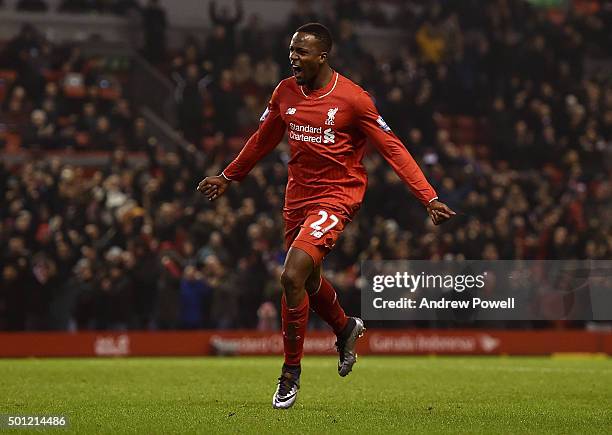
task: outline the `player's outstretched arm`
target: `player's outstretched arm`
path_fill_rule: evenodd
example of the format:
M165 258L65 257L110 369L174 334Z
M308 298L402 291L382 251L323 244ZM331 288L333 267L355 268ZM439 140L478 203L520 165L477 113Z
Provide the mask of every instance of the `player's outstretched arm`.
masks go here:
M448 220L456 214L452 209L442 202L434 198L426 207L429 215L435 225L440 225Z
M279 89L282 83L274 91L266 109L260 119L260 124L258 129L249 139L239 154L225 169L221 175L229 180L236 181L241 181L252 169L256 164L260 160L277 146L285 134L286 126L281 116L279 106Z
M439 201L436 192L427 180L416 162L402 143L394 134L377 111L371 98L365 91L356 95L355 108L359 124L361 129L377 148L381 154L421 203L424 204L433 223L438 225L446 221L457 214L445 204Z
M221 174L221 175L209 177L204 178L198 185L197 190L203 194L211 201L215 200L224 194L231 182L230 180Z

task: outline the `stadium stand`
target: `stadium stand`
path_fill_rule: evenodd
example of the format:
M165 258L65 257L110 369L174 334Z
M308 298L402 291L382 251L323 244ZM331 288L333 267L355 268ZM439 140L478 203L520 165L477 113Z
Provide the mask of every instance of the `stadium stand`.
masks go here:
M434 0L426 9L418 0L386 3L339 0L317 13L307 2L298 2L286 25L271 32L252 16L243 25L241 9L212 11L214 25L204 41L196 36L164 54L164 40L145 40L143 53L175 86L174 114L182 145L170 147L154 133L129 91L128 66L120 57L83 55L77 45L52 43L29 25L3 46L0 61L0 144L4 158L0 165L0 247L2 270L0 286L0 330L16 330L252 328L275 324L280 296L279 276L283 259L281 210L286 179L287 145L282 144L237 188L211 206L194 191L201 176L219 172L255 128L272 89L288 73L287 37L299 24L316 19L329 25L336 37L332 65L369 91L387 122L403 140L445 202L462 213L454 223L435 228L386 163L373 151L365 162L371 180L363 207L326 261L325 267L348 312L359 311L359 264L364 259L435 259L439 258L498 259L608 259L612 256L611 199L612 99L610 22L612 11L609 7L571 9L558 16L519 0L443 2ZM367 47L355 29L366 26L401 34L401 43L383 55ZM90 151L105 152L103 165L66 164L65 157ZM63 10L84 13L83 2L64 1ZM159 13L151 15L152 32L166 24ZM31 7L45 2L21 2Z

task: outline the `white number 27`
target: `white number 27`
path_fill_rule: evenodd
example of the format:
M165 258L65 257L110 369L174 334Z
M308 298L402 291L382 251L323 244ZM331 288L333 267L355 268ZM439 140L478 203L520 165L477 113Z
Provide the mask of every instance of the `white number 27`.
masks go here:
M310 234L317 238L321 237L328 231L339 223L338 217L333 214L328 214L325 210L320 210L318 214L322 217L309 226L314 229ZM332 221L330 224L324 227L321 225L326 222L328 219Z

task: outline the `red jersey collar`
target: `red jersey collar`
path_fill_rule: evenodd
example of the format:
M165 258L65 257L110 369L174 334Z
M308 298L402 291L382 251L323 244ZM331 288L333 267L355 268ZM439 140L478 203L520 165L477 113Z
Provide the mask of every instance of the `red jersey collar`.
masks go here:
M339 75L335 70L331 79L327 85L322 88L311 91L307 89L307 88L303 86L299 86L300 90L304 97L311 99L319 99L331 94L336 87L338 81Z

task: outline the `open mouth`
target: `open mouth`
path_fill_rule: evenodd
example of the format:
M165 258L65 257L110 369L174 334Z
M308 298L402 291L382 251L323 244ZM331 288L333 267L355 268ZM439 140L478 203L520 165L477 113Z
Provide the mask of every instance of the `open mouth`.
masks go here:
M294 65L292 65L292 69L293 73L296 78L301 78L303 75L303 71L301 67Z

